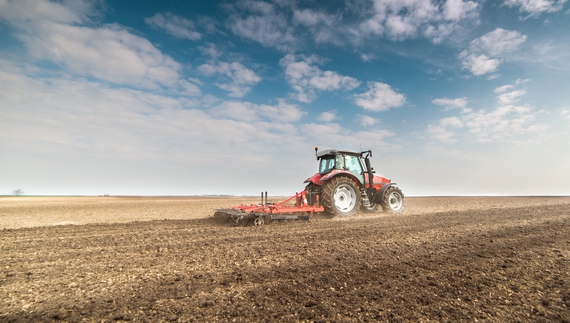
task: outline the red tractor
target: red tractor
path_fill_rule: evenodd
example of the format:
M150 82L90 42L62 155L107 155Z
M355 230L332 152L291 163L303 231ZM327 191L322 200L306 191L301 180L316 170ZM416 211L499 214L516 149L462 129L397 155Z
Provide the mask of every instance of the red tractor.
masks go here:
M380 205L384 211L395 213L402 212L404 205L404 196L401 190L392 183L389 179L376 175L370 163L371 151L358 152L332 149L319 152L317 147L315 150L316 156L319 161L319 172L305 181L307 183L306 192L308 204L313 205L317 199L320 199L325 211L331 215L350 216L361 210L365 212L376 212Z
M319 172L306 180L306 189L279 203L269 203L267 199L267 192L261 194L261 203L254 205L242 205L216 211L215 216L229 218L230 222L260 225L268 221L280 219L310 219L311 214L320 213L326 213L333 216L351 216L361 211L366 212L376 212L380 206L385 211L396 213L402 212L404 205L404 196L401 190L392 183L389 179L376 175L370 163L371 150L360 152L333 149L320 151L315 147L315 152L319 165Z

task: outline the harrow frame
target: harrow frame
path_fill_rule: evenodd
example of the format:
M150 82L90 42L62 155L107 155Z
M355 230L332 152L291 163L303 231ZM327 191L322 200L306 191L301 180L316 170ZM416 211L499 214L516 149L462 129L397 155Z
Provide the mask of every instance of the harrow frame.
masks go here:
M306 196L306 192L302 191L284 200L277 203L272 203L268 202L267 192L261 192L261 203L254 205L253 204L247 205L243 204L229 208L217 209L214 216L218 218L226 218L229 223L233 222L236 226L242 224L247 226L250 222L257 227L273 220L310 220L312 214L324 212L324 208L320 204L317 195L315 205L312 206L307 203ZM293 200L295 200L295 205L285 205Z

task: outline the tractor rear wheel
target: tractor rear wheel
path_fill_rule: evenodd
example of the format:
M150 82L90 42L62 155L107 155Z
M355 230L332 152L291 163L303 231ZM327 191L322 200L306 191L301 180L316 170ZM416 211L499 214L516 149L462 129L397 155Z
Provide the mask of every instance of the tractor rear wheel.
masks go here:
M404 196L401 190L397 187L391 186L386 191L380 203L383 210L393 213L399 213L403 211L404 205Z
M322 190L322 203L326 212L334 216L350 216L355 214L358 212L360 205L360 192L355 183L351 178L344 176L337 176L325 183Z

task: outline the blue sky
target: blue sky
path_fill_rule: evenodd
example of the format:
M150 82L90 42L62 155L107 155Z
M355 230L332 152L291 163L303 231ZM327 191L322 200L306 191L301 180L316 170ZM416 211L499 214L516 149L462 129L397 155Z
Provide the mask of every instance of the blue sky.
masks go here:
M406 195L570 195L570 4L565 0L515 0L493 1L436 0L256 1L94 1L0 0L0 194L9 194L19 187L29 194L68 195L139 195L256 194L262 190L274 195L288 195L303 189L303 181L317 170L313 147L372 150L376 172L397 182Z

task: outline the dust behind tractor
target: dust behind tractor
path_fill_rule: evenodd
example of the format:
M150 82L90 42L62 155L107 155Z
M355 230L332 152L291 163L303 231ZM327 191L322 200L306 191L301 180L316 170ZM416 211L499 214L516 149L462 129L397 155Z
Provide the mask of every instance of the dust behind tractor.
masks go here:
M319 162L319 171L305 181L306 185L304 190L278 203L268 202L267 192L261 194L261 200L259 204L253 205L242 205L216 210L214 216L236 225L261 225L276 220L293 220L298 219L309 220L313 214L325 214L344 217L353 216L360 211L369 213L377 212L380 208L384 211L394 213L402 212L404 207L404 196L401 190L389 179L376 175L370 161L372 154L371 150L359 152L333 149L321 151L316 146L315 151L316 157Z

